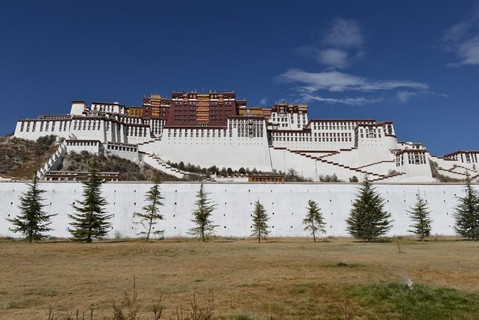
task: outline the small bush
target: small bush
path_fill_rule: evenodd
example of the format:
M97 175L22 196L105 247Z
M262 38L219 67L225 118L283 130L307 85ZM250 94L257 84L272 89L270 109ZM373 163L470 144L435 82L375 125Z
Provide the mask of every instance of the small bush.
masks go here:
M386 175L390 176L393 176L398 174L399 173L395 170L393 169L389 169L391 170L388 170L388 174Z
M287 171L289 172L284 175L286 183L287 182L307 182L311 180L305 178L296 171L296 170L292 168Z
M319 176L319 180L322 182L339 182L339 180L336 175L337 174L332 174L334 175L321 175Z
M47 136L43 136L37 139L36 144L34 150L34 152L38 155L42 154L48 150L52 144L56 139L57 138L53 135L49 135Z
M353 177L349 178L349 181L353 183L358 182L359 181L357 177L355 176L351 176Z

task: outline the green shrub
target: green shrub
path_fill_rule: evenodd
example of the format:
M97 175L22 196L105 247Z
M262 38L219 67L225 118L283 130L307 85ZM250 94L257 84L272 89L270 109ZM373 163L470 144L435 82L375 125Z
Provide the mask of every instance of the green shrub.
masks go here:
M38 155L42 154L48 150L52 144L56 139L56 136L52 135L47 135L49 136L43 136L37 139L36 144L34 150L34 152Z

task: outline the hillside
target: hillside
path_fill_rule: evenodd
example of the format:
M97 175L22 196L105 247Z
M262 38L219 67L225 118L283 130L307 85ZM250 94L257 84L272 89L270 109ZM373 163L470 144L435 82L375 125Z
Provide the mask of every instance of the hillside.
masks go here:
M11 136L0 137L0 176L23 180L30 180L36 172L50 157L57 149L56 136L44 136L35 141L21 139ZM119 172L119 181L152 181L157 174L160 174L162 181L175 181L179 180L178 178L165 174L147 165L139 165L128 160L123 159L116 156L99 156L99 170L103 172ZM87 152L76 153L72 152L64 159L63 167L59 169L74 172L88 171L88 162L94 155Z
M162 181L178 181L179 179L159 171L148 165L144 164L141 166L131 161L112 155L108 156L100 155L98 159L99 172L119 172L119 181L153 181L155 177L159 174ZM88 164L94 155L86 151L79 152L81 153L70 152L65 158L63 162L63 168L60 170L76 172L84 172L88 171Z
M17 179L31 179L35 173L41 166L55 151L57 147L54 136L47 136L39 138L36 142L17 138L11 136L0 137L0 175L6 177L11 177Z

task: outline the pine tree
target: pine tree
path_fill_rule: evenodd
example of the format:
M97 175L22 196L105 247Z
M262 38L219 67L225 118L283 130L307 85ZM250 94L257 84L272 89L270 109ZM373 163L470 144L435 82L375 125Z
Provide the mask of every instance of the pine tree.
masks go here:
M78 205L73 205L74 209L79 213L70 215L69 216L73 221L69 224L73 227L68 229L75 241L90 242L94 239L102 239L108 232L111 224L107 221L113 216L105 213L104 207L106 206L107 202L101 195L101 187L104 182L105 181L98 176L98 166L96 157L90 162L89 171L89 177L83 184L83 201L77 201Z
M390 213L384 211L384 201L371 185L368 179L366 178L363 183L356 200L354 201L350 216L346 221L348 225L347 231L356 238L366 240L369 242L386 233L391 228Z
M471 184L471 178L467 172L466 180L466 184L465 191L466 195L463 197L459 197L459 203L455 209L455 215L456 222L455 229L457 233L465 237L474 241L479 239L479 197L476 192L473 188Z
M409 226L413 229L408 230L418 236L420 240L424 241L424 238L429 236L431 231L431 224L432 220L430 218L430 213L428 209L427 203L418 195L417 201L414 207L411 207L409 211L407 211L411 214L411 218L415 224Z
M144 213L135 212L133 217L138 217L141 221L135 222L140 224L144 227L145 231L138 232L138 234L146 235L146 241L149 241L150 235L155 227L158 220L162 220L164 219L163 215L159 213L159 207L163 205L162 200L164 199L161 194L160 187L160 176L158 175L155 181L155 183L146 194L145 199L148 204L143 207ZM156 230L152 233L156 235L162 235L164 230Z
M308 204L306 217L303 219L303 223L305 226L304 231L311 230L313 237L313 241L316 242L316 233L318 232L325 233L326 231L324 227L325 225L324 219L316 202L312 200L308 200Z
M213 232L216 227L210 219L211 215L214 210L216 206L212 201L208 199L208 193L204 191L203 183L201 184L200 189L196 195L197 199L195 203L196 208L193 212L194 219L191 221L195 223L196 227L190 229L189 233L198 237L202 242L206 242L208 238Z
M21 203L19 207L22 213L12 219L6 219L14 225L14 228L10 229L14 232L21 232L25 237L30 244L33 240L41 240L47 237L46 232L51 231L49 227L51 217L55 216L55 214L48 215L43 210L45 205L41 202L45 200L40 196L46 191L38 188L38 179L35 174L31 183L28 184L29 190L20 197Z
M253 231L252 236L257 237L259 243L260 241L261 243L261 239L265 239L266 241L266 237L269 233L267 222L269 218L263 205L258 200L255 204L255 209L252 216L253 220Z

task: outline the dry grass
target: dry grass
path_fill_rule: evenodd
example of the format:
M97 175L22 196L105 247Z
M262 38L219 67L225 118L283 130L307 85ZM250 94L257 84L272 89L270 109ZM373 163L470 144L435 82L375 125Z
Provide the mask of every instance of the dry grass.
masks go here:
M58 149L58 145L53 143L53 139L47 139L50 138L46 136L35 142L8 136L4 137L0 137L0 174L17 179L23 179L30 180L33 176L51 156Z
M96 319L103 319L112 315L112 304L121 301L124 291L131 288L135 277L142 316L149 316L153 303L161 297L167 319L174 318L177 308L186 310L194 292L198 301L206 301L210 292L214 298L216 319L342 319L405 318L393 316L383 318L374 307L367 307L353 293L357 288L384 283L403 283L410 277L414 284L433 288L453 288L469 294L479 294L479 242L469 242L450 239L422 242L406 239L401 241L402 253L398 253L397 242L369 243L356 242L351 239L330 239L326 242L315 242L305 239L275 239L259 244L252 239L216 241L205 244L182 239L147 243L137 241L125 242L100 242L89 244L62 242L27 243L7 240L0 242L0 319L47 319L50 306L54 314L63 316L66 312L78 310L88 313L93 308Z

